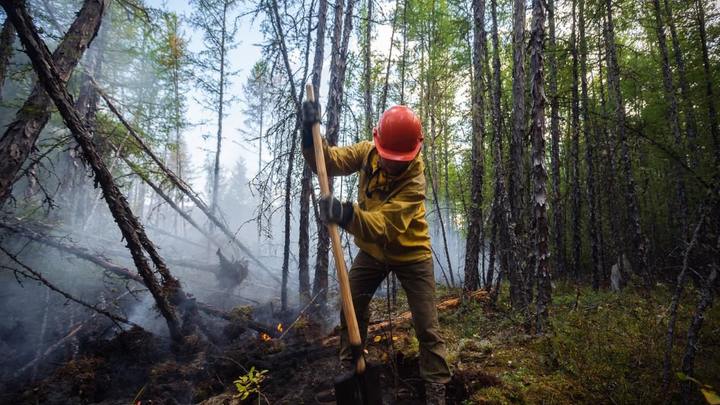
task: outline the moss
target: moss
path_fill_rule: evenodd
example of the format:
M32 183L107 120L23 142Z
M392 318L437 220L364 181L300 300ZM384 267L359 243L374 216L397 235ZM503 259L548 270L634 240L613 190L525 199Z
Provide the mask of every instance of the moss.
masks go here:
M448 358L457 370L475 368L497 377L501 384L480 388L468 394L472 403L508 404L513 403L662 403L667 397L660 388L667 324L667 309L671 296L670 288L660 285L650 293L630 288L620 293L582 288L578 289L573 285L557 283L550 314L550 333L540 337L525 334L522 325L522 316L510 310L505 287L494 309L475 303L441 315L441 327L448 346ZM716 306L707 312L695 364L695 375L702 381L714 387L720 386L720 352L712 349L720 345L720 335L711 332L720 329L720 306ZM685 296L678 317L673 358L674 369L678 369L685 349L687 328L697 301L697 293L691 290ZM671 400L678 402L679 384L673 380L669 393ZM699 393L695 399L700 403Z

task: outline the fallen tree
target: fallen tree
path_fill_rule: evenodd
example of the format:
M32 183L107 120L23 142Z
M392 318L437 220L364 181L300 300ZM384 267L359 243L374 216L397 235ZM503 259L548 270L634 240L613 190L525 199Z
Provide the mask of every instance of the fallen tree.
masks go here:
M456 297L443 300L436 305L438 312L446 311L458 308L465 300L480 302L490 302L491 298L490 294L484 290L476 290L462 298ZM409 323L412 319L412 315L411 311L405 311L387 320L370 324L368 327L367 334L377 333L399 325ZM339 344L339 336L335 335L327 338L322 341L323 346Z
M118 119L132 137L138 146L160 169L171 183L194 203L213 224L218 227L227 238L250 258L274 280L280 282L279 278L273 274L271 270L244 245L227 226L225 222L220 219L194 191L190 186L165 165L162 161L145 143L130 124L119 111L110 98L99 86L92 77L89 77L98 92L105 102L108 107ZM137 166L126 160L125 161L136 174L157 193L177 212L192 225L217 245L217 243L208 235L206 231L202 230L190 219L188 215L181 210L160 188L152 183L147 176L138 170Z
M49 246L59 250L73 255L96 265L105 271L123 279L131 280L144 285L143 278L132 270L114 263L100 253L91 251L90 249L66 242L64 242L57 238L46 235L19 224L11 224L4 222L0 222L0 228L41 244ZM235 316L232 312L223 311L208 304L196 301L197 308L204 313L211 316L220 318L238 324L242 327L251 329L261 333L265 333L271 337L275 337L277 333L273 327L265 325L248 318Z
M44 285L51 290L61 295L66 299L103 315L117 324L122 323L134 326L139 326L120 315L113 314L106 310L98 307L74 296L64 291L48 280L39 272L36 271L25 264L15 255L11 253L0 245L0 252L3 252L10 260L16 264L20 268L0 265L0 268L11 271L17 276L19 275L28 279L37 281Z
M9 125L0 139L0 207L7 199L11 193L13 183L21 168L33 149L40 134L47 123L51 115L52 100L45 91L42 84L38 82L34 86L30 95L23 105L17 112L14 120ZM108 0L86 0L78 13L76 18L52 55L52 63L55 65L58 79L62 84L66 83L77 64L97 34L105 10L108 4Z
M173 343L184 343L184 337L193 334L197 329L193 324L192 314L196 308L192 305L177 305L187 300L179 282L172 275L130 208L128 202L115 183L112 175L93 144L91 132L73 105L72 100L43 40L40 38L23 1L17 0L1 0L0 4L15 27L19 37L45 90L56 105L64 121L82 150L86 161L92 168L96 183L101 187L105 201L126 242L140 276L153 297L160 312L166 321ZM161 275L161 281L157 280L143 252L148 254L156 270ZM181 311L183 325L178 318L178 310Z

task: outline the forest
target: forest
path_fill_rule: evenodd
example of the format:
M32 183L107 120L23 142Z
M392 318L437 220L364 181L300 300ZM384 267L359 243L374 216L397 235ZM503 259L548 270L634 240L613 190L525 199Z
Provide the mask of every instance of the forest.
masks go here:
M720 404L720 308L715 304L720 268L720 2L707 0L0 0L0 306L0 404L293 404L342 403L333 378L345 371L338 349L352 345L355 378L364 378L359 364L365 358L379 374L375 390L385 404L661 404ZM380 176L395 185L381 148L383 123L396 106L407 106L421 126L420 147L404 174L416 169L413 220L424 226L430 282L422 293L435 321L428 327L413 287L422 275L395 262L378 260L368 248L411 250L412 224L397 229L389 213L375 229L369 220L398 207L409 187L369 209L369 165L324 180L324 159L331 175L340 173L338 155L364 145L377 155ZM382 283L367 296L367 318L340 315L358 310L357 278L367 257L384 266ZM445 380L428 380L428 330L445 342L441 359L452 374ZM358 324L368 332L361 347L352 340Z

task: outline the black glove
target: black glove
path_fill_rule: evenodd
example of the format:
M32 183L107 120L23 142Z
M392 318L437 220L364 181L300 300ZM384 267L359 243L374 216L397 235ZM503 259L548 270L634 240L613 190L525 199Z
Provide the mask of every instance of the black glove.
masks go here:
M302 125L302 149L313 147L313 141L312 128L315 123L320 123L321 113L319 104L316 102L311 102L306 100L302 104L302 114L303 118Z
M350 223L354 214L354 210L352 202L347 201L342 203L331 195L326 197L322 197L319 201L319 207L318 205L320 220L326 223L335 223L343 227Z

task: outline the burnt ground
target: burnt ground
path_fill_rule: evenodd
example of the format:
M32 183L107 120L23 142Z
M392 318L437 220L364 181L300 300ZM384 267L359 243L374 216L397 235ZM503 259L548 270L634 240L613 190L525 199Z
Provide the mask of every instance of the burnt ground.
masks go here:
M658 383L662 368L665 323L669 289L660 286L648 297L640 297L633 291L618 294L557 286L551 316L552 332L540 337L524 333L520 316L510 310L503 293L497 305L491 306L480 297L460 304L450 296L442 300L440 322L454 376L447 390L448 404L501 404L518 403L579 404L681 402L678 381L674 381L667 394L660 389ZM323 332L319 325L301 317L283 337L263 340L258 333L239 324L207 320L223 337L194 354L173 352L167 339L140 329L132 329L108 338L106 334L88 335L80 339L78 353L72 361L55 361L43 363L43 377L34 382L17 380L4 384L0 398L2 404L131 404L135 405L200 403L210 405L249 403L296 404L315 404L317 395L326 391L341 369L336 356L338 345L336 331ZM386 324L385 299L372 301L373 320L368 337L368 359L382 368L381 384L386 404L418 404L423 402L422 382L418 375L418 346L400 294L391 334ZM695 366L695 379L715 390L720 386L720 335L712 332L720 328L720 306L708 311ZM244 401L234 397L239 393L233 382L252 369L266 372L257 390ZM679 316L674 364L677 368L685 346L686 326L692 315L693 301L690 297ZM268 325L291 324L295 318L273 315L260 320ZM700 389L693 393L692 403L704 403Z
M201 403L206 405L244 403L256 403L257 394L253 394L243 402L233 396L238 393L232 382L253 368L257 370L268 370L259 390L265 403L302 404L322 403L315 399L330 388L334 377L342 372L337 356L338 346L337 330L321 334L321 326L302 316L298 320L285 318L292 326L283 337L269 339L239 323L214 321L213 327L224 332L220 338L194 354L173 352L169 340L138 328L127 330L109 338L91 334L80 339L79 353L73 360L43 365L56 368L34 383L19 379L5 385L5 392L0 398L2 403L23 404L178 404ZM380 368L384 399L386 404L416 404L423 402L423 383L418 374L417 342L401 301L397 311L400 315L392 333L382 325L384 300L380 300L372 305L374 324L370 329L367 359ZM448 391L449 404L460 403L469 396L469 387L478 384L494 384L496 379L476 373L456 372ZM265 314L264 324L276 325L283 319L271 319ZM247 315L249 308L243 308L241 312Z

